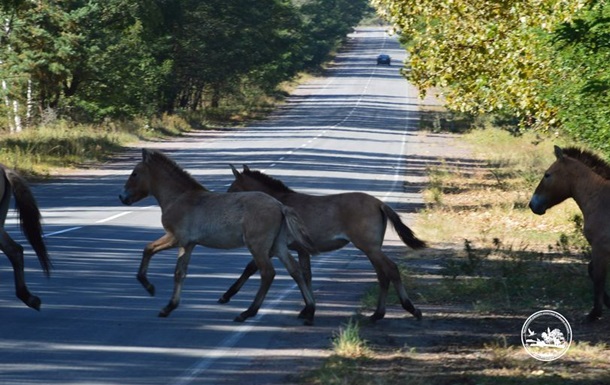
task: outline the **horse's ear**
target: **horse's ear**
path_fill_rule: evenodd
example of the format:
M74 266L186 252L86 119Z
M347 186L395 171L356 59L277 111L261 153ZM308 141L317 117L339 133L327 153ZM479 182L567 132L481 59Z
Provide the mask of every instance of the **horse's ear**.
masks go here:
M232 171L233 175L237 178L239 178L241 175L237 169L231 164L229 165Z
M250 172L250 171L249 167L245 164L243 164L243 172Z
M562 160L564 156L563 151L560 147L555 145L554 148L554 153L557 159L558 160Z
M145 148L142 148L142 157L143 161L146 161L149 155L149 151Z

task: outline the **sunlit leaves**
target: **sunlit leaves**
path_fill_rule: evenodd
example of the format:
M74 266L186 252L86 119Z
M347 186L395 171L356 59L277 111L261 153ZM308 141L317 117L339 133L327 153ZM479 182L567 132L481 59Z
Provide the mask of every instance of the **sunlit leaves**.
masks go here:
M479 113L506 111L521 117L525 122L546 125L552 124L556 112L541 95L552 77L555 70L551 64L554 49L549 42L549 35L560 24L570 20L587 4L587 0L382 0L372 0L378 11L394 24L406 42L410 56L410 79L423 91L433 88L440 88L450 108L464 112Z

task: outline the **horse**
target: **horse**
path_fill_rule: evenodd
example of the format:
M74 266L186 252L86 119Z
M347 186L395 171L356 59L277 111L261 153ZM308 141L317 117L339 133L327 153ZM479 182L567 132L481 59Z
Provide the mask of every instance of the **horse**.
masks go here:
M241 173L232 165L230 166L235 177L227 192L252 191L261 191L274 197L297 212L309 230L315 249L320 252L327 252L341 249L350 242L368 257L376 272L380 289L376 310L369 318L373 322L384 318L386 310L386 300L390 283L394 286L403 308L419 320L422 316L421 311L413 305L404 288L397 265L382 252L382 247L388 219L390 220L399 236L404 243L414 249L424 248L427 244L415 236L412 230L405 225L395 211L377 198L361 192L352 192L321 196L310 195L293 191L281 181L259 171L250 170L245 164ZM256 272L256 265L253 261L248 264L240 278L220 297L219 302L226 303L235 295L251 275ZM292 243L289 248L298 252L299 261L304 272L309 286L311 287L311 277L310 252Z
M593 290L594 296L593 307L586 317L587 321L595 321L601 317L604 304L610 308L610 298L605 290L605 284L608 264L610 257L610 165L596 155L588 151L573 147L563 149L554 145L555 162L546 170L542 179L536 188L528 206L535 214L542 215L550 208L569 198L573 198L582 212L584 220L584 234L591 247L591 260L588 265L588 273L593 283Z
M24 267L24 248L12 239L4 227L10 205L11 195L14 196L16 208L18 213L21 230L33 248L38 258L40 264L46 276L49 277L52 266L42 235L41 215L34 196L27 183L17 172L5 166L0 164L0 248L8 258L13 268L16 296L29 307L39 311L41 306L40 298L30 293L25 282Z
M179 306L181 292L192 252L196 244L218 249L231 249L247 246L261 275L260 287L250 307L235 318L235 322L241 322L257 314L275 276L275 271L270 257L278 256L298 286L306 304L298 317L305 319L306 326L313 324L315 309L314 297L307 285L299 265L289 252L287 245L294 242L307 250L314 251L304 225L294 210L263 193L251 193L232 194L211 192L193 178L174 161L159 151L142 149L142 161L136 164L119 197L123 204L130 205L150 195L156 199L162 211L161 221L166 234L145 246L137 278L151 296L156 290L147 277L148 266L153 255L161 251L177 247L179 251L174 276L174 289L169 303L159 313L159 317L166 317Z

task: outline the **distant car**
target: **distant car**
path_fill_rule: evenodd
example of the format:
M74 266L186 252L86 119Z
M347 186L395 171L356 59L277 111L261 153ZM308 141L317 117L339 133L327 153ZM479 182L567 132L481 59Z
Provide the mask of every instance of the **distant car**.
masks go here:
M385 54L380 54L377 58L377 65L381 65L382 64L390 66L391 64L391 58L389 55Z

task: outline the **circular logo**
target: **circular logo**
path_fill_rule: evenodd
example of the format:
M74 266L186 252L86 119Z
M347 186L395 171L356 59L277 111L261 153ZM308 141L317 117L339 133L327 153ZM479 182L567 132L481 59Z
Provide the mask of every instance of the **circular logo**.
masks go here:
M557 359L564 355L570 347L572 340L572 330L570 325L564 316L557 312L550 310L541 310L531 315L524 323L521 332L521 337L522 343L526 351L534 358L543 361L552 361Z

